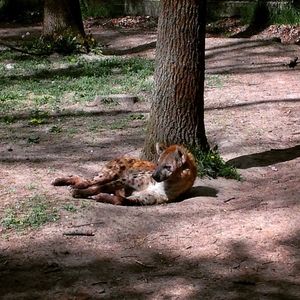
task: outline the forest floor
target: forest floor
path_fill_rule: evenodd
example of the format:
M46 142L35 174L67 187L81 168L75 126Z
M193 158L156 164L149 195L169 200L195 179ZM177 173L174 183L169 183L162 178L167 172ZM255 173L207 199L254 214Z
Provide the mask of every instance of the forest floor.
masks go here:
M53 179L64 174L81 174L91 177L105 161L124 154L138 155L143 144L145 123L143 118L131 118L129 126L97 131L96 122L109 123L118 120L122 123L126 114L136 113L147 116L150 101L143 101L136 104L123 104L106 111L95 103L87 107L77 104L73 113L55 118L51 123L33 128L28 125L28 120L21 118L13 124L0 123L0 210L1 218L12 222L15 210L30 205L35 207L35 217L44 214L43 206L33 206L42 199L49 209L46 214L54 221L37 228L29 227L23 230L6 229L3 222L0 228L0 299L181 299L244 299L277 300L300 299L300 66L291 69L287 65L292 57L300 55L298 45L281 43L268 38L229 38L211 37L206 39L206 72L214 81L205 91L205 119L207 135L212 146L217 144L221 155L237 167L242 177L242 181L206 178L197 180L189 198L177 203L148 207L119 207L71 198L68 189L54 187L50 184ZM90 31L113 49L124 49L154 42L157 35L153 29L133 30L119 30L91 24ZM58 122L64 128L75 128L71 135L47 133ZM152 59L156 53L153 48L134 54ZM15 29L21 32L39 33L40 27ZM14 33L11 28L0 28L1 37ZM38 135L39 142L26 143L33 134ZM68 236L73 232L88 234L81 236ZM84 110L85 114L76 115L78 109Z

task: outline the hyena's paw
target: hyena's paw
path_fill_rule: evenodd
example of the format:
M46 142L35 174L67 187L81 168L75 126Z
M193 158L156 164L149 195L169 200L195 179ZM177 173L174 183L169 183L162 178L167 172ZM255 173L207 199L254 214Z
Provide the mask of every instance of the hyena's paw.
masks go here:
M94 195L90 197L89 198L98 202L107 203L115 205L123 205L123 202L124 198L122 197L111 194L104 193L100 193L96 195Z
M85 189L89 187L90 185L90 183L88 182L81 181L77 182L74 182L73 186L75 190L76 189Z
M67 177L64 177L56 178L51 184L55 186L61 186L70 185L69 180L70 182L70 178L71 176Z
M80 189L72 188L71 191L72 197L75 198L82 198L82 194Z

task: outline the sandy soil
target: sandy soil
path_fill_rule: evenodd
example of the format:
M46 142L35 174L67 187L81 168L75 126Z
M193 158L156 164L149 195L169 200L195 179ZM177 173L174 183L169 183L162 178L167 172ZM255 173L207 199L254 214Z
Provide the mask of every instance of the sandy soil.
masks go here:
M207 73L216 75L216 85L205 90L207 135L212 145L217 144L223 157L238 167L243 178L241 182L222 179L198 179L188 199L181 202L151 207L121 207L71 199L67 189L51 187L50 182L58 175L71 173L92 175L104 161L123 154L138 154L143 142L143 123L135 120L128 130L81 133L80 129L97 118L107 122L122 117L128 108L120 107L119 114L103 113L97 106L90 116L69 116L64 122L78 129L78 134L71 139L62 135L47 135L47 125L36 128L41 136L41 143L29 145L24 141L32 132L32 128L24 127L22 121L15 123L14 128L1 126L0 167L0 214L4 213L6 207L34 194L43 194L50 203L71 203L78 206L77 213L61 212L61 219L36 230L28 230L18 233L1 229L0 258L0 299L210 299L258 299L263 300L286 299L300 299L300 105L299 66L292 70L286 66L292 56L299 54L299 46L254 39L230 39L208 38L207 43ZM115 38L110 39L110 47L119 49L125 45L133 46L134 35L115 33ZM133 107L134 111L147 113L150 105L146 102ZM77 231L95 234L91 236L67 236L62 233ZM144 42L148 43L154 38L153 33L146 33ZM149 50L138 55L154 56L154 50ZM12 131L15 137L13 143L10 138Z

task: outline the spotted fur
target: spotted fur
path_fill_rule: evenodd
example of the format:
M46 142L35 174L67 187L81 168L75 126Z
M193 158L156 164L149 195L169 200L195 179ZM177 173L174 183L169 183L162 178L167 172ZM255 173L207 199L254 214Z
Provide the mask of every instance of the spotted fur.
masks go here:
M180 145L173 145L166 147L157 143L156 148L159 155L159 159L157 164L148 161L131 158L121 158L110 161L102 168L97 176L92 179L87 179L77 176L64 177L55 179L52 184L56 186L69 185L72 187L72 196L76 198L89 198L100 202L118 205L150 205L164 203L174 200L190 189L193 185L197 175L196 165L193 155L184 147Z

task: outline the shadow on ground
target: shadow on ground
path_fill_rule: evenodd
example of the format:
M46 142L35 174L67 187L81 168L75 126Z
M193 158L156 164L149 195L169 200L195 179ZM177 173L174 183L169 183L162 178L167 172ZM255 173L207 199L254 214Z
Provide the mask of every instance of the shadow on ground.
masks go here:
M276 300L297 300L300 293L300 286L295 283L295 278L299 272L299 260L286 276L276 274L277 270L286 267L271 260L259 259L259 253L255 254L241 241L234 242L228 246L228 254L222 258L216 257L195 257L186 252L179 255L173 255L163 250L137 247L131 250L130 255L113 252L103 254L99 249L76 253L68 250L61 253L56 252L55 245L52 240L50 247L48 244L36 245L47 253L44 257L19 260L15 259L13 251L4 251L0 258L1 263L0 272L0 293L3 299L54 299L153 299L176 299L224 299L248 300L253 299ZM288 255L295 255L295 252L300 250L299 244L300 238L299 232L296 232L290 239L280 242L293 247L287 247L290 251ZM68 263L71 256L73 260L73 264Z
M290 148L282 149L273 149L259 153L252 154L248 155L244 155L227 161L227 163L237 168L242 169L246 169L254 167L262 167L272 165L278 163L292 160L300 157L300 144Z

